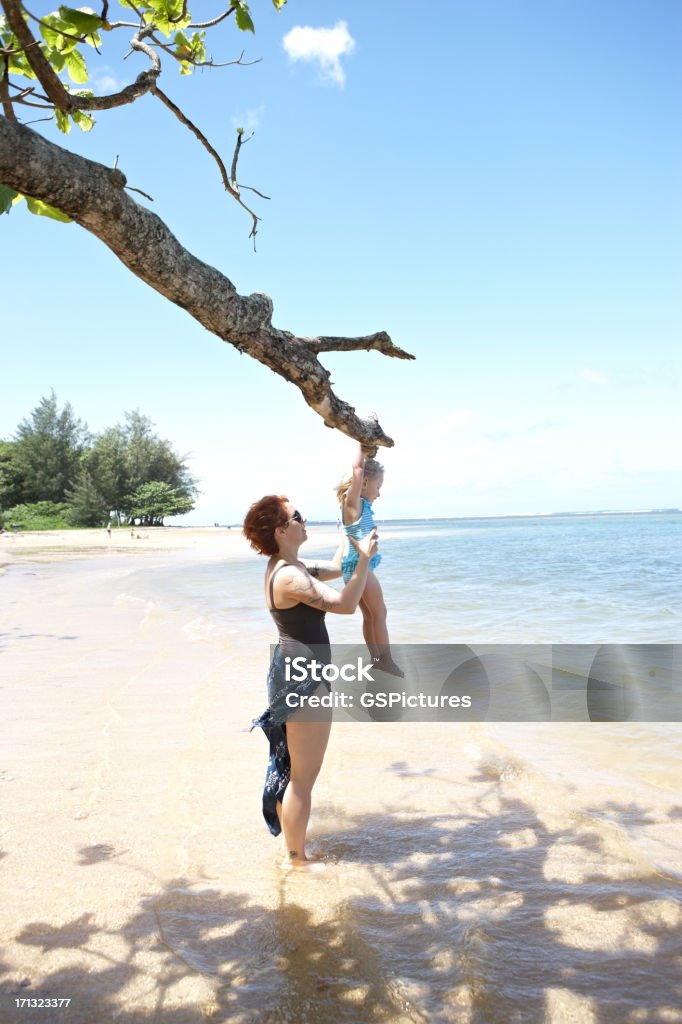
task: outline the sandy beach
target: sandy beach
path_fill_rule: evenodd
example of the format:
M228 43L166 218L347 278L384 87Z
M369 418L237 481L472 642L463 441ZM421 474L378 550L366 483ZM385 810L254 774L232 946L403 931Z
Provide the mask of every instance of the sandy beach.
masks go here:
M114 529L110 537L104 529L63 530L14 533L8 530L0 536L0 570L10 565L29 561L41 563L99 557L109 558L116 555L145 555L184 551L206 557L247 557L249 549L238 528L179 528L175 527L151 528L136 527Z
M521 765L479 724L464 725L456 735L448 725L335 726L314 801L311 847L325 858L323 876L283 871L279 845L264 828L259 803L266 758L265 738L248 725L264 705L264 680L272 626L263 608L248 635L187 615L162 598L146 599L133 582L155 567L191 573L193 563L217 562L224 568L226 592L240 593L235 570L253 558L256 587L262 570L236 529L165 529L115 533L89 531L1 536L0 704L3 738L0 760L0 935L0 1021L196 1024L201 1021L260 1022L549 1022L682 1021L680 882L654 865L610 822L593 813L598 795L565 791ZM22 1000L71 1000L58 1008Z

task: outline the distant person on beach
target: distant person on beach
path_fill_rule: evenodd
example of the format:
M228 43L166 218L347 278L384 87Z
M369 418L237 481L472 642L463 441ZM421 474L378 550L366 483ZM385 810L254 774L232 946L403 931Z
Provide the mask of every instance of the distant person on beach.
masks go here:
M371 560L376 553L378 544L376 530L371 531L360 542L352 541L357 551L356 568L340 592L322 582L342 575L338 562L306 563L299 559L299 548L307 538L305 517L283 496L267 495L250 507L243 525L244 535L255 550L269 558L265 574L265 601L279 631L279 640L268 673L268 709L252 724L262 728L269 742L270 752L263 799L263 814L271 833L276 836L283 830L290 864L297 868L309 864L305 844L311 805L311 792L323 761L331 727L331 712L315 713L314 721L306 720L305 709L296 710L301 697L323 696L330 692L329 684L313 679L309 667L304 681L286 681L286 658L304 658L307 665L312 661L329 665L331 657L325 613L350 614L356 610L366 584Z
M342 575L346 582L351 578L358 561L357 546L351 542L361 540L375 528L372 504L379 497L384 477L384 467L373 458L366 458L362 446L358 445L350 474L343 477L336 489L337 496L341 509L341 526L347 538L347 546L341 562ZM393 661L386 622L387 616L381 585L374 572L381 560L381 554L376 554L372 559L366 585L360 602L363 618L363 635L371 656L377 668L385 672L402 678L405 674Z

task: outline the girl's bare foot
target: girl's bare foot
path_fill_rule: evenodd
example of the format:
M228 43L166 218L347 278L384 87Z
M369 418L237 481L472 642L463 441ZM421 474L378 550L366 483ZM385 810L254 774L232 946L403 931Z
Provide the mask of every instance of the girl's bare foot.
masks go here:
M378 669L386 674L390 674L399 678L404 678L405 674L390 656L382 655L374 660L374 666Z

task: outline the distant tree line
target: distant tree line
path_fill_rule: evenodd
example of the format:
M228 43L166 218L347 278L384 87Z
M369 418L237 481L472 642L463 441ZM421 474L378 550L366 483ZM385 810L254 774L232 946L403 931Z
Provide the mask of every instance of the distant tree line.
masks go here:
M12 440L0 440L0 525L34 529L76 526L91 527L109 524L153 526L162 525L165 518L192 511L198 490L184 460L174 450L170 442L155 435L152 422L138 411L125 414L123 423L92 436L86 424L76 417L68 401L60 410L53 391L20 423Z

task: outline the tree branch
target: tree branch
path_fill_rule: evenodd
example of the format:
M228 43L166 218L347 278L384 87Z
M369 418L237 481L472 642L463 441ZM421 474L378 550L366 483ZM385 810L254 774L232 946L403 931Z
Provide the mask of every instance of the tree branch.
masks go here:
M152 91L197 138L213 158L218 166L225 188L229 193L252 217L253 225L249 237L255 238L259 219L255 214L242 200L237 189L231 182L222 159L200 130L193 124L173 101L155 85Z
M194 29L200 29L212 27L218 24L225 19L236 10L236 6L230 6L225 12L214 19L210 21L202 23L191 23L187 28Z
M58 109L67 112L73 110L105 110L128 104L150 91L161 71L158 55L143 39L152 31L148 26L141 26L131 41L133 49L143 52L152 63L152 68L140 74L134 82L117 93L108 96L90 97L73 94L68 92L44 55L37 40L33 37L23 17L18 0L2 0L2 5L10 28L20 43L30 65L46 94L46 98Z
M394 345L386 331L378 333L358 338L324 337L311 338L306 340L311 349L316 353L334 351L376 350L389 357L412 360L414 356Z
M171 46L162 42L156 35L151 34L151 38L156 46L180 63L186 63L196 67L210 67L219 68L237 65L248 67L260 62L263 58L259 58L252 61L244 62L242 59L244 51L241 52L240 57L232 61L218 63L213 60L205 61L196 61L189 57L179 54L173 50Z
M19 192L40 199L67 214L85 229L102 240L132 273L185 310L211 333L251 356L297 387L308 405L321 416L327 426L338 429L369 447L394 444L374 418L358 418L353 407L339 398L330 387L329 373L318 360L316 346L333 345L334 349L375 348L390 356L401 352L383 332L360 339L320 338L308 340L272 326L272 301L266 294L239 295L233 283L218 270L200 261L183 247L160 218L135 202L124 190L127 181L121 172L98 164L53 144L27 127L0 116L0 181Z
M44 89L50 101L57 108L66 112L71 106L71 98L54 70L45 56L24 19L19 0L2 0L2 4L9 27L24 51L28 62Z
M18 120L12 106L12 100L10 96L9 89L8 61L6 57L2 57L1 61L2 73L0 76L0 100L5 116L14 121Z
M86 110L105 110L129 104L152 90L158 74L155 70L150 69L141 73L132 84L125 87L119 92L108 96L92 97L71 94L71 109Z

